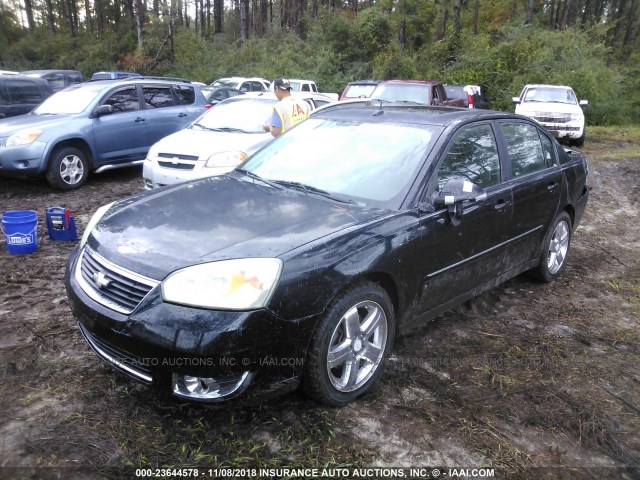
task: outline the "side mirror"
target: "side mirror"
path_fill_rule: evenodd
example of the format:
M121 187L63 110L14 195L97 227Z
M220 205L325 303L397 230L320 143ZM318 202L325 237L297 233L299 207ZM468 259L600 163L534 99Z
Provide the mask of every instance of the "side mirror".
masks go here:
M113 114L115 110L112 105L99 105L95 110L95 116L97 117L101 117L101 116Z
M512 103L516 105L521 103L520 98L521 97L512 97Z
M580 106L583 107L588 105L588 100L580 100L579 103Z
M481 187L467 180L455 178L447 181L440 191L436 195L434 199L434 205L437 207L446 207L448 212L451 223L455 226L459 225L463 212L463 203L481 201L486 199L486 194Z

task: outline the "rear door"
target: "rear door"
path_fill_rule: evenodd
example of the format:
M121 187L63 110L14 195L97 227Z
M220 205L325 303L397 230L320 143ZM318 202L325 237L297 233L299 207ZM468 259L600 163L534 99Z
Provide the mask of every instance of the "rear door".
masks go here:
M185 105L177 102L170 84L142 85L147 123L148 146L150 146L159 140L183 128L186 123L189 116Z
M149 146L147 131L146 112L142 109L138 90L136 85L125 85L117 88L109 92L100 103L100 105L111 105L115 113L93 118L93 128L98 159L98 164L123 162L144 159Z
M16 75L14 76L8 76L4 79L5 91L4 89L5 103L4 113L6 117L10 117L28 113L41 103L47 97L38 85L38 82L28 78L22 78Z
M424 255L418 261L423 264L423 293L418 313L432 312L495 279L503 270L506 243L509 239L513 205L511 187L503 181L503 167L493 126L490 122L482 122L463 126L453 137L438 164L427 195L432 196L442 189L447 180L455 178L469 181L483 188L486 194L486 198L464 204L462 217L458 226L451 221L446 209L442 208L423 217L421 226Z
M542 129L532 124L515 120L500 122L500 128L504 141L504 147L508 161L506 166L514 198L514 211L511 235L515 240L509 249L510 264L514 267L537 257L537 250L550 224L557 214L562 188L562 175L554 145L556 145Z

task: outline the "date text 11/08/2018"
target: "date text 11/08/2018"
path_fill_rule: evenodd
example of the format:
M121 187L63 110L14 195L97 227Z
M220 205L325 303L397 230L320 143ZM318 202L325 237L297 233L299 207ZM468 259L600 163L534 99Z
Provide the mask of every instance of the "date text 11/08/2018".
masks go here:
M138 468L135 472L136 478L170 478L174 477L195 478L295 478L363 478L375 477L392 478L431 478L436 479L442 477L492 478L496 475L493 468L455 468L451 469L425 468L286 468L195 468Z

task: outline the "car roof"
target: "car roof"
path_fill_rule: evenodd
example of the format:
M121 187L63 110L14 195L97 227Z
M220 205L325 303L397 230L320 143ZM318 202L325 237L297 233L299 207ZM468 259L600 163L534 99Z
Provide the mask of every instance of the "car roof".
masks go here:
M402 80L396 79L394 80L387 80L381 81L377 84L381 84L414 85L431 85L437 83L441 83L433 80Z
M528 88L548 88L567 89L571 89L572 91L572 87L568 86L561 85L541 84L529 84L525 86Z
M350 82L346 85L376 85L380 83L380 81L378 80L355 80Z
M76 70L60 69L38 69L34 70L30 70L19 72L26 75L43 75L49 73L80 73L80 72Z
M446 126L455 122L462 122L472 119L504 119L508 118L530 120L525 117L507 112L502 112L480 109L471 109L431 106L413 105L386 103L369 99L343 101L322 107L311 113L313 117L363 120L370 119L378 119L375 121L392 121L400 123L410 123L414 124Z

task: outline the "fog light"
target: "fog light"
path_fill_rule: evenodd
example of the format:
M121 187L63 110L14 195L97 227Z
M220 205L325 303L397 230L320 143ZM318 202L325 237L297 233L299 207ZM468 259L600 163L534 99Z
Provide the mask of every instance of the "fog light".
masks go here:
M173 394L180 397L198 400L214 400L226 397L234 393L240 389L249 375L248 371L239 376L214 378L192 376L173 373Z

